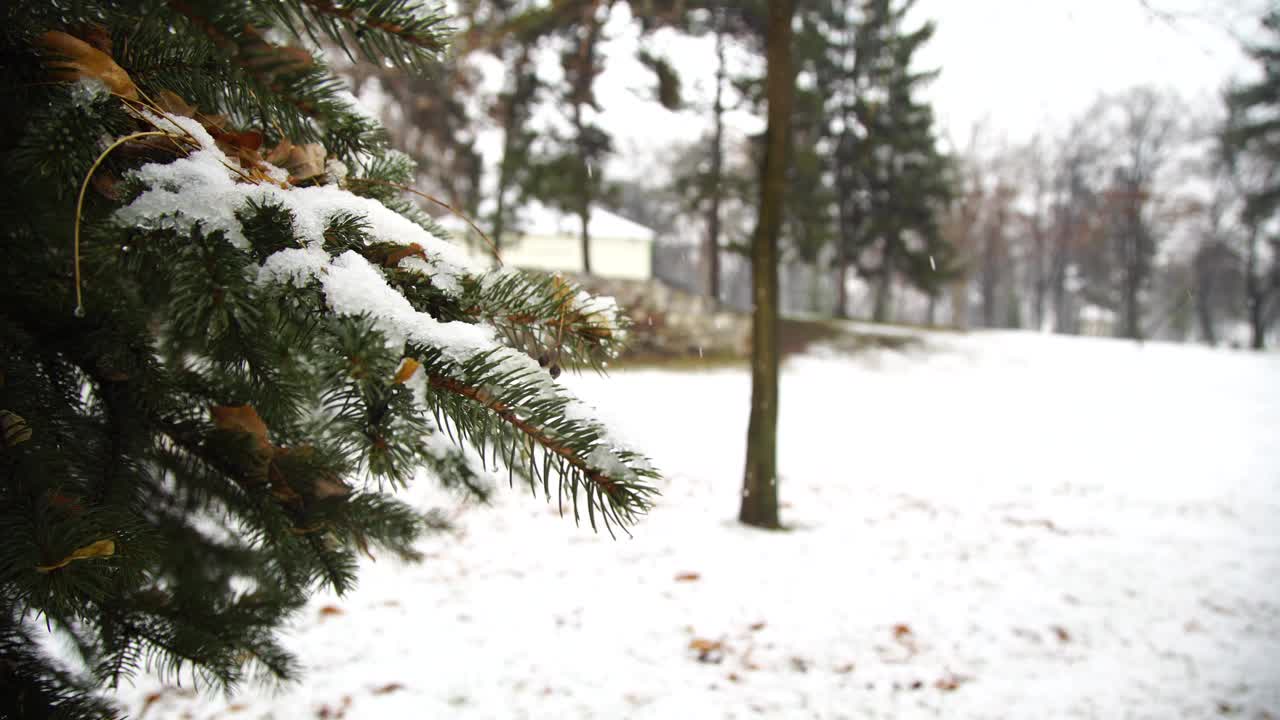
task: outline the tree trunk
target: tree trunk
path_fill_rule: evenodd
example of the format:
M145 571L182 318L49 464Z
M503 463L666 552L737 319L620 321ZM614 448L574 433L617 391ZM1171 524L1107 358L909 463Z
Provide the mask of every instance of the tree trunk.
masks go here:
M980 283L982 305L981 310L983 327L990 328L996 327L998 320L999 288L1005 257L1004 246L1005 214L1003 204L997 207L994 224L988 229L984 239Z
M1120 337L1139 341L1142 339L1141 328L1140 288L1142 283L1141 272L1141 254L1140 239L1137 234L1136 224L1131 220L1130 224L1131 228L1126 237L1122 240L1123 256L1122 296L1121 301L1122 324L1117 330Z
M1208 285L1203 282L1195 294L1196 310L1202 339L1212 347L1217 345L1216 330L1212 313L1211 302L1211 291Z
M585 34L580 44L577 71L574 81L572 121L575 129L578 154L578 183L579 187L578 214L581 221L580 233L584 274L591 274L589 223L593 198L593 182L588 149L586 145L586 126L582 110L583 105L591 102L591 90L595 75L595 52L600 30L600 23L596 16L597 2L583 6Z
M892 287L893 271L893 258L888 252L889 242L885 247L886 252L878 278L874 300L872 321L879 323L888 322Z
M592 271L590 256L590 242L589 227L592 198L590 172L585 148L582 141L584 132L581 109L581 103L574 103L574 123L579 139L579 160L578 167L579 183L578 214L580 221L580 237L582 253L582 270L584 274L590 275Z
M1048 285L1045 268L1045 235L1039 208L1034 221L1033 234L1033 302L1034 330L1042 331L1046 328L1045 315L1045 308Z
M507 195L514 178L518 139L521 137L521 128L517 127L523 117L522 107L528 94L522 84L528 82L525 78L530 60L529 46L523 45L512 67L513 85L511 94L504 105L502 114L503 146L502 158L499 165L498 185L495 193L496 203L496 211L491 232L495 252L500 253L506 228Z
M843 249L839 247L838 252L836 280L836 301L834 311L835 318L848 318L847 304L848 302L847 293L847 285L848 261L844 256Z
M969 327L969 295L970 287L969 270L963 270L951 286L951 325L954 329L967 331Z
M1265 346L1265 297L1260 280L1257 273L1258 259L1258 228L1254 225L1250 226L1246 259L1246 275L1245 280L1246 300L1251 331L1251 348L1255 350L1262 350Z
M719 260L723 159L723 88L726 72L723 31L717 26L716 37L717 69L716 74L716 89L713 110L713 142L711 162L711 201L708 213L708 227L705 250L707 279L707 294L717 306L720 301L720 264Z
M1138 285L1137 279L1132 277L1126 277L1124 288L1125 292L1123 313L1124 317L1123 332L1125 338L1140 341L1142 337Z
M584 205L580 210L579 214L581 223L580 235L580 239L582 251L583 269L583 274L590 275L592 272L590 249L590 236L589 232L590 212L590 205ZM590 195L589 191L584 192L589 202Z
M1075 315L1070 292L1067 283L1070 264L1070 240L1067 229L1064 227L1059 229L1054 245L1050 276L1050 293L1052 297L1054 318L1053 331L1060 334L1075 334L1077 330L1075 323ZM1069 218L1060 219L1059 223L1069 222Z
M739 519L744 524L766 528L779 528L776 476L779 353L777 331L778 309L778 238L782 224L794 82L791 53L791 26L795 0L774 0L769 3L769 15L766 39L768 114L758 222L753 242L752 263L754 304L752 344L752 392L744 482Z

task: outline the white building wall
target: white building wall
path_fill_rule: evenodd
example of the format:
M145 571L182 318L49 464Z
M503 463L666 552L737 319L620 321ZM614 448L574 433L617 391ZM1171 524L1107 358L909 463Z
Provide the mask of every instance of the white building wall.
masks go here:
M573 236L531 236L518 238L501 250L503 264L513 267L548 271L581 272L583 268L580 238ZM638 238L591 238L592 274L602 277L648 280L652 275L651 240ZM491 252L482 243L479 247L470 244L468 250L476 260L493 264Z

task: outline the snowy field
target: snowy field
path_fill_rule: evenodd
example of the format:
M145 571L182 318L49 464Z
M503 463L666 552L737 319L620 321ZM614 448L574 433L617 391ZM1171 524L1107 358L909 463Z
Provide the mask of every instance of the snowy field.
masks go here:
M318 597L300 618L289 642L308 666L305 683L282 691L250 686L234 697L199 698L145 676L119 693L135 718L862 718L867 717L1280 718L1280 356L1153 344L986 333L921 335L923 346L846 355L823 349L790 360L783 372L780 443L784 533L755 532L735 524L750 384L745 370L631 371L566 379L667 473L663 498L630 539L611 540L556 516L555 507L504 486L491 509L456 509L460 533L428 540L424 564L366 563L358 591L344 598ZM451 502L422 488L414 493L427 506Z

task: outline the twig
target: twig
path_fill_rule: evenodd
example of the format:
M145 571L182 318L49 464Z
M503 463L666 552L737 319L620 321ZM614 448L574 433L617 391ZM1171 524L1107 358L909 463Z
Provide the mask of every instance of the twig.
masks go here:
M608 478L602 473L590 467L572 450L556 443L544 434L539 428L520 418L504 403L485 396L481 390L467 385L455 379L438 375L429 375L428 380L430 387L444 390L479 403L490 409L502 419L523 432L542 446L545 450L549 450L583 472L589 480L608 492L611 498L618 500L614 496L618 486L616 482Z
M412 193L438 205L447 210L464 221L485 241L494 257L500 266L503 264L497 247L483 231L467 216L447 203L425 193L405 185L383 180L371 178L348 178L346 182L355 182L377 184L395 188L403 191Z
M76 300L75 313L77 317L83 316L84 312L82 300L80 260L80 236L82 208L85 196L93 175L104 160L114 149L127 142L144 137L155 136L177 137L168 132L156 130L134 133L118 139L109 146L100 154L91 167L83 180L77 201L73 237L74 277Z
M304 0L304 3L316 12L341 18L355 24L394 35L411 44L433 51L440 51L444 48L437 39L420 38L407 33L403 26L391 22L375 20L367 17L363 19L357 17L357 9L336 7L330 0Z

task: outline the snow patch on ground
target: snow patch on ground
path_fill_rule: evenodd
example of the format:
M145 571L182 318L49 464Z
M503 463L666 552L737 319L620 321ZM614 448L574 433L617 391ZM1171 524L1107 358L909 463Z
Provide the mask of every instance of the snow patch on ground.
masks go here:
M191 697L144 676L118 694L136 716L155 692L145 717L347 718L1150 717L1280 717L1280 357L1193 348L1003 333L927 335L923 348L870 350L854 358L820 351L791 360L782 373L780 491L788 533L752 531L736 524L750 380L744 371L678 372L641 371L569 377L567 383L586 402L609 410L621 433L647 451L668 476L662 499L629 541L580 529L521 488L500 493L493 508L464 513L459 534L430 539L422 565L405 565L386 558L365 565L358 590L345 598L317 597L294 626L289 642L308 668L306 681L281 693L251 686L234 698ZM424 483L409 492L425 507L450 501Z

